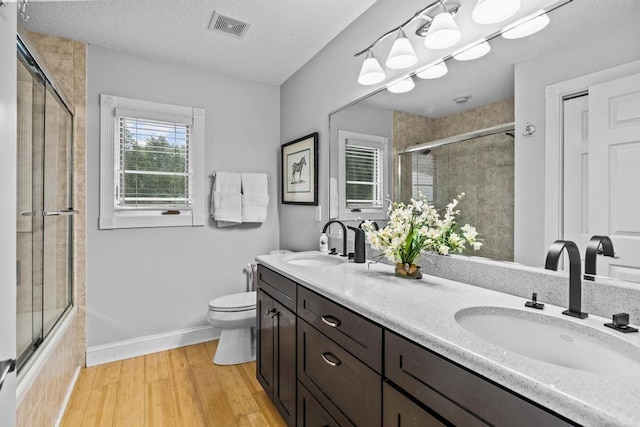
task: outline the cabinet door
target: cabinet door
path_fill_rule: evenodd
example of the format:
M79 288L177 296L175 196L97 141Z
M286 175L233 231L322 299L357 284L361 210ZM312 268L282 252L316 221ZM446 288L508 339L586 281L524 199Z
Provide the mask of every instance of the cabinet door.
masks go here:
M274 320L271 314L274 307L274 300L267 294L261 290L258 290L257 295L257 350L256 377L269 397L273 400L274 368Z
M302 384L298 382L298 404L297 409L298 427L350 427L353 425L347 422L340 423L333 418L321 405Z
M383 427L439 427L446 425L424 409L415 403L388 384L386 382L383 386Z
M276 301L273 302L274 340L274 365L275 369L274 374L273 402L285 421L290 426L295 425L296 401L296 316L281 304Z

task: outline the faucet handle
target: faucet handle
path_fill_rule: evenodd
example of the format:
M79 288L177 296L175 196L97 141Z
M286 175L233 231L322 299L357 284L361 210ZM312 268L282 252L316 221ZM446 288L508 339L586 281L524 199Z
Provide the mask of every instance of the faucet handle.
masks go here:
M537 293L533 292L531 301L527 301L524 306L527 307L542 310L544 309L544 304L542 303L538 303L537 300Z
M607 323L603 325L623 333L629 333L638 332L638 329L628 326L629 322L629 313L620 313L612 315L612 323Z

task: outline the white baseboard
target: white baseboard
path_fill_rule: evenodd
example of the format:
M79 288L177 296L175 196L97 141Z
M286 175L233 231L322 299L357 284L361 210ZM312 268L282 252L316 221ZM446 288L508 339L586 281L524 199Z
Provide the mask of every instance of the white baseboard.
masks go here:
M93 366L167 350L208 341L216 339L220 337L220 330L214 328L209 325L205 325L181 330L137 338L113 343L90 347L87 348L86 361L86 366Z
M75 370L72 378L68 386L68 388L61 406L57 416L56 417L54 427L59 427L69 402L81 370L79 365Z

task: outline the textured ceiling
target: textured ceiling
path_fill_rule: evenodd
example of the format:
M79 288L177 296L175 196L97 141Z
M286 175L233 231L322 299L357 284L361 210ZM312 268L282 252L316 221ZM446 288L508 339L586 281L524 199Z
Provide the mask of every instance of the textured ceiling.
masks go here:
M377 0L261 0L109 0L87 1L32 1L26 6L30 19L23 25L29 30L78 40L93 45L158 59L203 67L240 78L277 85L281 84L309 60ZM214 11L249 22L251 26L242 40L207 30Z

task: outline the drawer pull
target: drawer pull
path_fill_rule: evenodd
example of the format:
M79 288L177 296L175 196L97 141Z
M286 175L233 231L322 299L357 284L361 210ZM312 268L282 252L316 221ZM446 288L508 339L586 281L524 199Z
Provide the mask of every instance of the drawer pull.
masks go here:
M265 315L267 315L271 317L272 318L276 317L274 316L279 316L280 313L279 313L277 309L273 308L275 309L269 309L265 310Z
M331 327L335 328L341 325L341 321L332 316L328 315L326 316L321 316L321 320L326 324Z
M324 361L328 364L333 367L335 367L341 364L341 361L335 356L329 352L326 352L322 354L321 355Z

